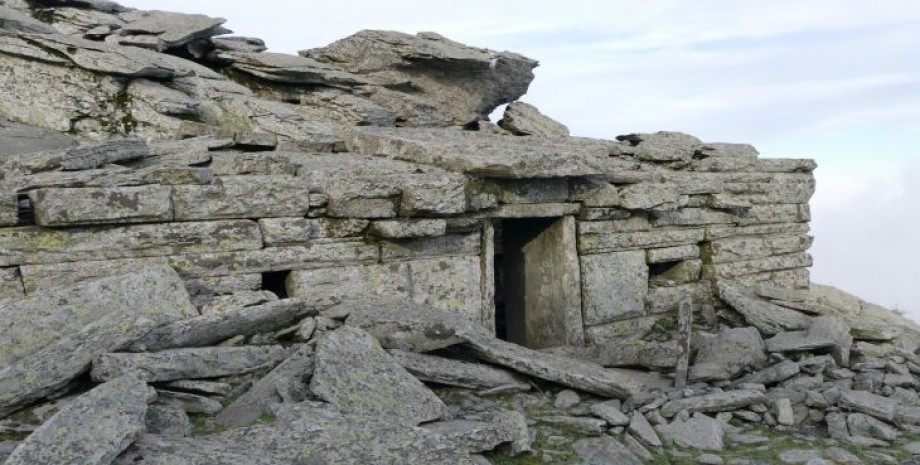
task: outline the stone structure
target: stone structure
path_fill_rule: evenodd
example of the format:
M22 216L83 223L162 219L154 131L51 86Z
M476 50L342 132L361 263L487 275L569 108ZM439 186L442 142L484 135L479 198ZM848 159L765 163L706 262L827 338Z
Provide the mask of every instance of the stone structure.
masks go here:
M746 420L802 425L801 409L851 409L850 418L807 416L844 436L890 442L890 436L871 438L874 421L916 426L920 413L895 408L895 389L916 400L918 325L878 307L809 280L809 201L815 189L813 160L764 159L749 145L705 142L682 133L626 134L609 141L570 137L566 128L518 100L526 91L538 62L516 54L469 47L432 33L363 31L336 43L292 56L267 52L259 39L224 36L223 20L194 15L130 10L107 1L4 0L0 2L0 316L0 417L78 388L89 370L97 383L139 373L158 391L151 431L190 431L183 412L214 414L223 407L213 397L242 398L217 419L221 425L244 426L268 412L279 420L244 434L232 429L208 439L118 438L95 463L203 463L204 457L238 463L377 463L374 451L401 451L391 463L468 463L472 454L510 442L515 454L531 450L525 419L507 416L452 420L448 407L420 381L482 389L485 394L529 389L524 375L626 403L591 405L596 419L546 415L544 423L596 433L629 429L623 442L584 441L576 448L595 461L603 453L632 464L662 444L652 424L669 444L719 451L726 426L705 414L733 411ZM719 387L655 397L661 378L603 367L640 367ZM512 369L518 375L462 361L415 353L447 349ZM305 434L318 446L311 457L291 445ZM491 124L486 115L509 102L502 125ZM767 395L763 386L794 380L779 393ZM828 400L834 387L864 391ZM893 366L858 366L891 356ZM12 453L15 464L32 454L25 449ZM243 379L261 377L246 395ZM380 448L356 446L372 437ZM148 411L134 399L131 411Z

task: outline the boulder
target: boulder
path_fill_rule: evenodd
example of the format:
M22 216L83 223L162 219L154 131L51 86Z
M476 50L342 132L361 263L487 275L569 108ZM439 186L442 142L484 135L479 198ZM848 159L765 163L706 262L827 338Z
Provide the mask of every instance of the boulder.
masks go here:
M801 331L780 332L766 341L767 349L771 352L803 352L821 349L829 349L837 364L844 367L849 366L850 350L853 340L850 334L850 327L842 320L836 317L822 316L813 319L807 330Z
M745 328L724 328L716 334L699 333L694 343L696 354L694 361L689 373L689 380L696 381L730 380L746 371L755 371L763 368L767 361L767 356L764 343L757 329L752 327Z
M310 388L315 395L330 403L344 413L371 416L379 415L394 423L413 426L423 422L435 420L444 415L446 407L436 395L406 371L384 351L371 335L353 326L345 326L328 334L317 343L315 368Z
M488 120L488 115L501 104L513 102L525 93L533 77L532 70L539 64L534 60L509 52L497 52L465 46L432 32L426 32L413 35L390 31L364 30L323 48L300 51L302 56L340 67L351 73L359 75L382 88L369 97L373 102L394 112L409 126L461 126L481 120ZM401 92L391 89L413 89Z
M144 431L147 406L148 389L143 379L130 375L108 381L68 403L17 446L5 463L9 465L64 464L108 465ZM91 420L91 427L86 423Z
M89 369L93 358L99 354L121 349L159 325L170 322L195 313L181 280L170 267L154 266L139 272L87 282L76 287L52 291L22 300L0 300L0 320L8 322L0 328L0 401L0 417L30 402L53 392Z
M566 126L541 113L537 108L532 105L518 101L510 104L506 107L502 119L497 123L500 127L517 136L526 136L531 135L545 137L569 137L569 131Z
M723 450L723 423L706 415L697 415L685 421L678 419L669 424L661 425L656 428L665 443L698 450L713 451L719 452Z
M611 436L601 436L603 437L580 439L572 444L572 448L576 455L587 463L595 465L642 465L644 462L637 457L630 449Z
M744 317L747 322L754 326L764 334L773 335L782 331L803 329L809 326L810 318L800 312L773 304L756 296L753 291L743 286L723 281L718 283L718 291L719 297Z

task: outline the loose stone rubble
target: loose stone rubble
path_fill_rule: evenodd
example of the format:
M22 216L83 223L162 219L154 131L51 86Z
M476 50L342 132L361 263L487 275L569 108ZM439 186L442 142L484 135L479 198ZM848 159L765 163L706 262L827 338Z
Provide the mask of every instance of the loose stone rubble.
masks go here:
M587 463L595 464L920 463L920 325L836 288L810 283L809 201L816 187L812 160L764 159L750 145L706 142L678 132L621 135L604 141L570 136L567 128L522 101L539 63L522 55L467 46L430 32L365 31L297 56L271 53L259 38L229 36L220 17L128 9L108 0L0 0L0 461L7 464L180 465ZM487 116L506 103L503 120L493 125Z

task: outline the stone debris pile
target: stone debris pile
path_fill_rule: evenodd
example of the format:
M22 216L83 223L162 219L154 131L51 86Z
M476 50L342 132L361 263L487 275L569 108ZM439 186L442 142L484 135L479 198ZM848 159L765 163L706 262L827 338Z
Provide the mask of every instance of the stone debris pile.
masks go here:
M809 201L815 189L813 160L762 158L750 145L706 142L682 133L625 134L610 140L571 137L567 128L522 101L538 62L514 53L470 47L429 32L362 31L332 44L290 55L269 52L261 39L231 36L219 17L128 9L108 0L0 0L0 460L8 465L75 463L99 465L356 464L611 463L754 463L744 458L785 437L790 447L770 453L775 463L916 463L912 433L920 433L920 326L890 311L810 280ZM508 104L498 125L487 119L502 104Z

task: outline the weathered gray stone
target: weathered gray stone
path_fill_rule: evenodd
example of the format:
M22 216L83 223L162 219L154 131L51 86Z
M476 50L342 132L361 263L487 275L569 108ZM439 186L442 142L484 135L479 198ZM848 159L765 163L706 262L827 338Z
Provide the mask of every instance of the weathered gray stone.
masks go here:
M316 219L296 218L266 218L258 220L266 246L274 246L296 244L360 237L361 233L367 228L369 221L360 219L342 219L320 218Z
M378 92L370 97L375 103L393 110L410 126L458 126L481 120L488 120L488 116L498 105L514 101L525 93L530 82L533 78L532 69L537 65L536 61L508 52L496 52L468 47L431 32L421 33L415 36L396 32L365 30L323 48L303 51L301 55L336 65L381 85L410 81L418 91L410 95L394 92Z
M520 101L516 101L508 105L505 110L502 118L498 123L499 126L517 136L526 136L530 135L544 137L569 137L569 131L566 126L544 115L535 107L531 105Z
M572 176L600 175L607 171L601 164L609 158L611 147L609 142L575 138L515 138L491 135L475 131L459 131L444 129L428 129L359 127L350 129L343 135L350 150L359 153L384 155L394 159L435 166L451 171L485 178L518 179L553 178Z
M531 451L531 439L526 417L522 413L514 411L504 411L493 414L490 420L485 422L479 421L455 420L425 424L422 428L444 436L446 440L465 446L470 453L482 452L494 449L504 443L510 443L511 455L516 456Z
M657 430L665 443L676 445L680 447L719 452L723 450L723 427L722 422L704 415L699 415L684 421L677 419L669 424L657 426Z
M194 253L261 249L262 242L257 223L246 220L226 220L222 221L145 224L118 226L105 226L57 229L33 227L10 228L0 230L0 266L27 264L41 264L140 257L150 257Z
M648 447L658 448L663 445L658 435L646 418L640 411L634 411L630 416L630 421L627 429L631 434Z
M685 410L691 413L698 412L704 413L730 411L765 402L767 397L761 392L746 390L736 390L709 394L701 396L673 400L664 404L661 409L661 413L667 417L672 417L682 410Z
M192 431L192 426L188 416L185 411L179 408L159 404L155 404L148 407L145 419L146 433L164 436L171 436L186 437L191 435Z
M310 207L311 184L299 178L245 176L218 177L213 184L206 186L174 186L172 199L176 220L191 220L235 218L284 217L304 217Z
M755 296L748 290L741 286L727 282L718 282L719 297L727 303L745 318L747 322L754 326L764 334L773 335L785 330L794 330L808 327L811 319L799 312L772 304Z
M868 437L890 442L897 440L900 435L898 430L886 423L871 416L859 413L852 413L847 416L847 422L849 433L854 436L861 436Z
M419 237L432 237L443 236L446 232L446 222L442 219L423 219L421 220L391 220L375 221L371 223L369 233L375 236L387 238L395 238L399 239Z
M620 227L610 222L601 221L581 223L579 230L579 249L582 254L590 254L651 248L672 247L698 243L703 240L706 231L702 229L664 229L653 231L620 232Z
M568 409L577 406L581 401L580 397L574 390L566 389L559 392L556 396L554 403L554 407L558 409Z
M243 307L249 307L264 304L270 302L275 302L279 300L276 294L270 291L257 290L259 291L243 291L227 295L215 296L206 305L199 308L200 315L219 314L223 314L229 311Z
M119 44L153 48L159 51L175 48L189 43L197 39L205 38L230 32L220 27L226 20L219 18L211 18L204 15L196 15L158 11L145 11L140 14L138 19L129 22L119 30L119 37L115 39Z
M167 407L180 409L185 412L190 413L199 413L211 415L221 412L222 406L218 400L209 397L196 394L157 389L157 399L155 404Z
M123 140L113 140L94 145L77 147L69 150L61 159L60 164L63 170L86 170L100 167L107 164L134 160L150 156L150 149L144 141L136 139L125 139Z
M708 243L704 250L704 255L714 263L741 261L807 251L814 239L807 235L770 235L772 236L753 236L718 239ZM779 298L775 295L787 295L774 293L768 298Z
M460 361L434 356L394 349L389 351L390 355L404 368L415 377L424 382L475 389L489 389L507 386L521 386L522 382L510 373L487 365Z
M647 250L647 263L651 264L678 261L690 259L695 259L700 257L700 247L696 245L687 245L683 246L660 248L656 248Z
M226 396L231 394L234 387L226 383L214 381L198 380L186 379L167 382L160 385L166 389L175 390L210 395Z
M242 395L221 411L215 420L217 424L226 427L240 427L250 424L259 418L273 406L279 403L288 402L299 402L305 400L307 396L307 381L312 375L314 368L314 356L312 348L308 345L304 345L295 352L268 374L256 382Z
M277 53L223 52L217 55L222 60L229 61L233 70L252 76L261 80L284 84L311 85L330 85L350 86L367 83L364 78L348 72L339 67L325 64L311 58Z
M790 360L783 361L738 379L734 383L735 386L747 383L753 383L762 384L768 386L788 379L800 373L801 368L799 364Z
M882 420L890 422L895 419L898 409L898 405L895 400L863 391L845 390L841 393L840 406L851 411L867 414Z
M53 27L15 9L0 5L0 30L14 32L45 34L52 34L57 32Z
M348 301L360 302L375 301L385 302L402 301L455 312L458 317L474 321L479 321L482 307L479 257L444 257L374 265L350 266L312 270L293 271L287 279L288 295L300 297L311 305L330 305ZM445 273L454 276L451 280L440 279Z
M835 317L818 317L813 319L807 330L803 331L781 332L766 341L767 349L771 352L790 352L809 351L817 349L830 348L835 360L839 366L849 366L850 350L853 340L850 334L850 328L844 321Z
M446 406L419 381L414 378L384 351L373 337L360 329L350 326L346 326L330 333L318 342L316 354L316 366L310 387L314 394L334 405L339 411L367 415L382 414L396 423L414 426L419 423L440 418L445 412ZM360 396L353 395L360 392Z
M74 144L73 138L55 131L48 131L37 127L15 123L0 117L0 149L4 154L4 158L0 160L0 167L7 166L13 156L23 154L32 154L43 151L50 151L54 152L71 148ZM30 155L29 159L36 158Z
M139 372L150 382L158 382L182 379L211 378L243 374L276 365L290 355L291 350L280 346L251 346L247 347L213 347L169 350L147 353L112 353L100 354L94 359L91 374L94 380L102 381L121 376L126 373Z
M66 405L20 444L4 462L9 465L26 465L66 463L70 464L105 465L110 463L144 431L144 421L147 410L147 387L142 379L132 376L125 376L110 381L82 395ZM87 419L92 419L92 427L86 427Z
M580 439L572 444L573 451L582 459L591 464L600 465L641 465L643 462L627 447L614 438L609 436L603 436L598 438L592 438Z
M629 317L642 316L645 311L645 297L648 293L648 268L644 251L632 251L581 256L581 274L584 278L584 322L588 325L595 325Z
M193 314L194 310L178 276L168 268L154 267L144 271L95 281L73 288L60 290L21 300L0 300L0 318L8 323L0 329L2 368L0 372L0 417L31 401L47 395L87 370L93 357L101 353L120 349L157 326Z
M34 213L35 223L40 226L50 226L162 222L172 221L171 187L156 185L134 187L65 189L40 189L29 192L29 196Z
M589 408L592 414L606 421L611 426L625 426L629 424L630 418L620 411L620 401L616 400L612 400L594 404Z
M539 352L490 337L476 335L467 339L467 345L476 356L488 362L500 365L530 376L536 377L576 389L607 397L641 400L648 396L638 381L625 374L611 371L594 364L584 362L558 355Z
M317 308L307 305L299 299L283 299L259 305L231 307L219 312L213 312L175 322L157 328L131 345L131 350L160 350L181 347L197 347L211 345L238 335L248 336L280 329L292 325L304 317L317 315Z
M786 398L775 399L773 406L773 414L775 417L778 424L786 426L791 426L795 423L793 409L790 399Z
M403 240L381 241L381 258L383 262L407 260L429 257L452 256L465 256L479 255L482 243L482 239L478 233L471 234L450 234L438 237L422 238Z
M696 381L729 380L746 371L754 371L763 368L767 361L767 356L763 340L755 327L745 328L723 328L718 334L714 335L699 333L695 341L696 351L696 357L690 371L690 379Z
M642 335L634 336L613 338L605 337L592 337L589 345L583 348L579 347L563 346L545 349L543 351L587 361L606 367L644 367L654 369L675 369L680 353L677 341L650 341L643 339Z
M675 185L668 183L639 183L626 186L618 190L620 201L618 206L628 210L644 210L676 208L681 194Z
M661 131L653 134L632 134L617 136L617 140L628 142L629 146L623 147L622 152L631 155L641 160L658 162L681 161L689 161L696 152L702 148L702 142L695 137L676 132Z
M202 253L173 256L169 258L170 264L185 277L198 278L209 276L237 276L258 273L311 269L321 269L329 267L340 267L346 264L377 262L379 258L379 247L375 244L368 244L358 241L336 243L310 244L305 246L273 247L261 249L229 252ZM289 289L289 295L295 295Z

